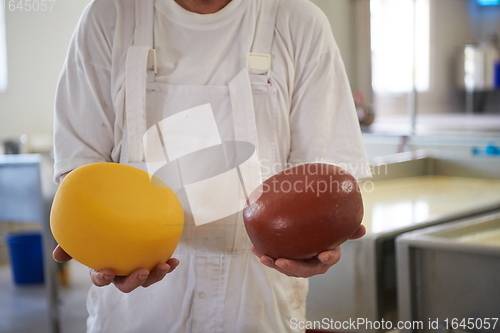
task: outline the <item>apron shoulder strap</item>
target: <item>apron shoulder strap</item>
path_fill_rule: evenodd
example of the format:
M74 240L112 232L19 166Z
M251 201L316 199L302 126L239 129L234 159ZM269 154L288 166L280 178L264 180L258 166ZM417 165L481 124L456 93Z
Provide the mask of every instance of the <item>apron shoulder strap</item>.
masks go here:
M126 61L125 96L127 133L128 137L128 150L129 162L142 162L144 159L142 143L143 136L146 131L146 82L154 82L155 66L155 55L153 47L154 38L153 34L154 0L135 0L135 24L133 45L128 49Z
M133 44L137 46L146 46L150 47L150 51L148 55L148 61L147 65L148 73L148 81L150 82L154 81L154 75L157 71L156 52L154 48L154 10L155 0L135 0L135 21L134 40Z
M254 39L251 50L252 53L270 54L274 37L276 21L277 12L278 8L279 0L260 0L260 6Z
M246 64L249 71L255 74L266 74L270 77L271 63L271 52L275 31L277 13L280 0L261 0L256 26L253 43L252 42L251 52L247 54L247 59Z

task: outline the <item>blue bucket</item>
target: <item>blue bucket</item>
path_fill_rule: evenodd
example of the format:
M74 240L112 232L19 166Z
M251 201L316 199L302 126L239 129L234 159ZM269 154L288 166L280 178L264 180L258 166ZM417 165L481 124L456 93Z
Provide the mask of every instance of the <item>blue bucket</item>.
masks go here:
M5 240L8 245L10 261L12 269L13 277L15 284L21 285L32 284L39 284L44 282L44 270L42 244L42 237L40 233L34 232L25 232L21 233L9 234L5 235Z

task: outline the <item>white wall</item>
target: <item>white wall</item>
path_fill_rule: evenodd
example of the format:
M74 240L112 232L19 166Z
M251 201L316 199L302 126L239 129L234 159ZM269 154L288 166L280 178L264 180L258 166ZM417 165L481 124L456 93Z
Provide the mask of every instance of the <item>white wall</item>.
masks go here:
M6 21L8 72L9 85L6 93L0 93L0 142L5 138L16 137L26 133L31 140L50 138L52 134L53 122L53 108L56 83L63 64L72 33L84 8L91 0L55 0L51 11L26 12L18 9L11 11L6 7Z

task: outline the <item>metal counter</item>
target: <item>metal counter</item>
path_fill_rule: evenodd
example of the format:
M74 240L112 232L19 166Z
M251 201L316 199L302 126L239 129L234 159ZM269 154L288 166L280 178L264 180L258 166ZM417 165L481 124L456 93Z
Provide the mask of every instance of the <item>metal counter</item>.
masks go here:
M470 218L449 224L425 228L399 236L396 241L397 245L399 314L400 320L424 323L419 330L413 326L400 332L500 332L500 213L496 213L474 218Z

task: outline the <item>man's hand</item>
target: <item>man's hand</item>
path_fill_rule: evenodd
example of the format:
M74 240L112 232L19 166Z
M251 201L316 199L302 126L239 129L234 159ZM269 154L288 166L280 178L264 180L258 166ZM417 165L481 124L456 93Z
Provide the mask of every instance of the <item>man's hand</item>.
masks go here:
M306 278L316 275L326 273L330 267L331 267L339 261L341 256L341 251L339 247L321 253L317 256L311 259L305 260L294 260L282 258L279 258L275 260L257 251L253 245L250 250L259 258L261 263L282 273L288 276ZM350 239L357 239L363 237L366 233L366 228L361 224L357 231L352 235Z
M100 287L108 285L112 283L121 291L125 293L129 293L139 287L147 287L162 280L165 276L167 274L173 271L179 264L179 260L172 258L165 263L158 264L151 272L148 270L143 268L135 270L134 272L127 276L116 276L112 269L105 269L98 271L90 269L90 276L93 284ZM53 257L56 262L67 262L73 258L68 254L58 245L53 252Z

